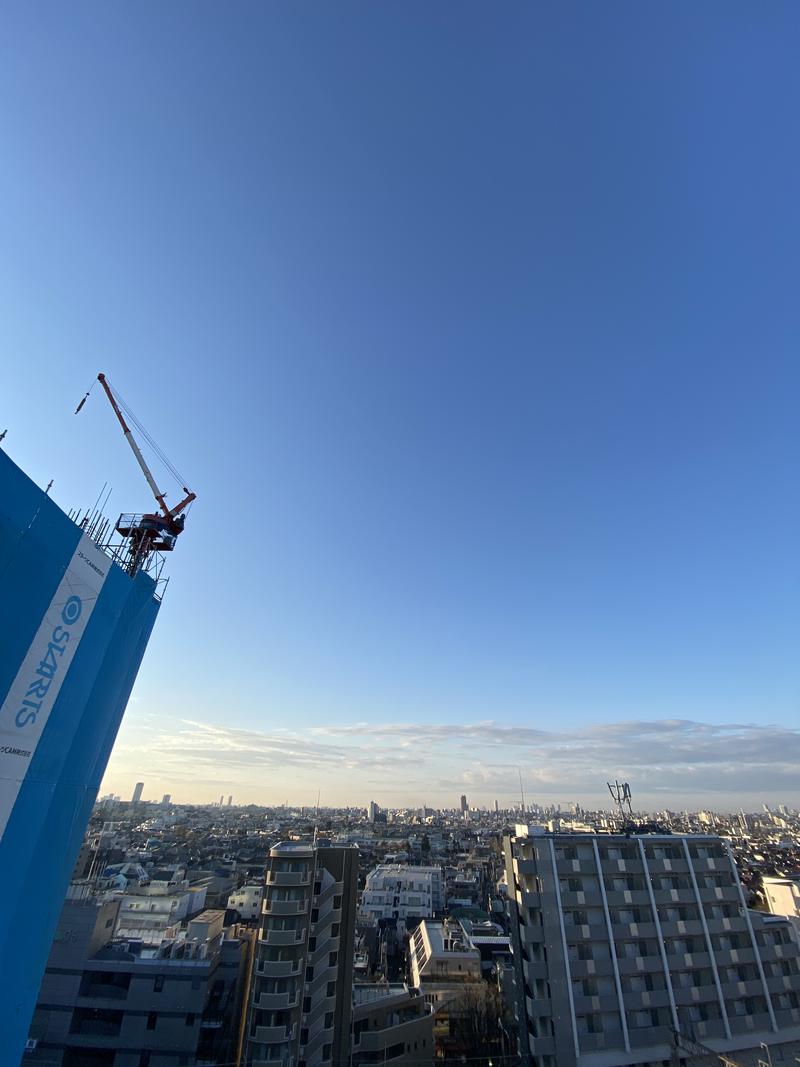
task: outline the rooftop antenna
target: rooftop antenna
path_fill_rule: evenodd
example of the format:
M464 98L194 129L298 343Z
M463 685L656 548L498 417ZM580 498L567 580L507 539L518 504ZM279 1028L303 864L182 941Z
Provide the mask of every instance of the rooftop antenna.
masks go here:
M606 782L615 804L617 806L623 827L632 820L631 790L629 784L626 782L621 783L615 779L614 784ZM627 815L624 807L627 803Z
M315 820L313 838L313 843L316 847L318 828L319 807L320 797L320 790L318 790L315 812Z

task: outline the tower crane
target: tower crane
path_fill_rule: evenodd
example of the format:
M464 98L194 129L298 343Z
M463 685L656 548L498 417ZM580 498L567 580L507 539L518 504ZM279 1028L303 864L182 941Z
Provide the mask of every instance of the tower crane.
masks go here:
M119 395L113 391L105 375L100 372L97 377L122 428L123 433L141 469L159 508L157 512L138 515L121 515L116 526L119 533L130 540L131 552L127 570L135 574L150 553L156 551L173 551L178 536L184 529L186 508L196 499L196 494L183 485L184 498L171 509L166 502L166 495L159 487L129 427L122 409L124 408L133 423L138 421ZM168 468L178 478L177 472L139 423L140 430L149 440ZM75 414L80 412L91 392L91 387L78 405Z

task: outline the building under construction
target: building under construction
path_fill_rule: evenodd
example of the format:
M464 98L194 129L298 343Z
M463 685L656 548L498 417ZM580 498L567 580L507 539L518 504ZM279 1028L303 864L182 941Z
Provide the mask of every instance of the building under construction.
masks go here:
M0 1063L17 1063L24 1050L37 993L70 877L129 696L161 604L163 552L171 550L183 526L184 509L195 497L188 491L177 508L168 509L127 423L121 404L101 374L100 381L156 499L157 512L123 516L115 523L107 522L99 512L66 514L0 449L0 871L0 1026L5 1044Z

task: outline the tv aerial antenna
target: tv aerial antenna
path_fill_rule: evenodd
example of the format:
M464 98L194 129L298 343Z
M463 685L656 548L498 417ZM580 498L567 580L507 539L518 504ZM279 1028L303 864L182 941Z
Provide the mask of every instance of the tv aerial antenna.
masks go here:
M627 782L621 783L615 779L614 783L606 782L619 813L623 826L632 820L632 807L631 803L632 797L630 786Z

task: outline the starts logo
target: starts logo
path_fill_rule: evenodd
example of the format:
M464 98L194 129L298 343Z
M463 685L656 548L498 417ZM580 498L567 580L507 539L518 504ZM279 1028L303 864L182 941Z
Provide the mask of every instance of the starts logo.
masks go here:
M15 717L15 723L18 729L23 729L35 722L50 688L59 671L61 661L70 638L70 627L75 625L81 616L83 605L81 598L73 594L66 601L60 613L63 625L58 625L53 629L45 652L34 673L34 677L26 689L25 696Z

